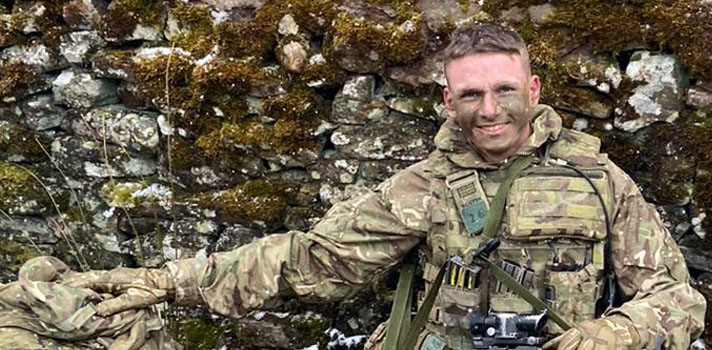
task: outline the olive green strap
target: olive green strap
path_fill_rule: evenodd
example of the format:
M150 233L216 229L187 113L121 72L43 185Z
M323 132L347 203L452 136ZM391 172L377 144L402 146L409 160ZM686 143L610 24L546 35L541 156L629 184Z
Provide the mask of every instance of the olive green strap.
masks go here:
M434 304L435 299L437 295L445 275L447 263L445 263L440 269L431 287L431 288L411 323L406 335L406 337L398 350L410 350L414 348L420 333L425 325L429 314Z
M572 327L566 320L550 307L517 281L510 275L500 267L485 257L483 256L478 257L487 264L491 273L508 288L514 292L520 297L529 303L538 312L546 310L548 318L555 323L565 331Z
M518 177L520 173L532 163L534 157L531 154L530 156L518 158L512 164L507 171L507 177L504 182L501 183L491 203L489 213L486 219L483 231L481 235L483 242L495 237L496 231L499 226L504 210L507 195L514 180Z
M415 271L415 264L411 263L404 263L401 268L399 279L395 295L387 328L386 336L384 344L384 350L394 350L399 349L398 344L403 342L406 329L410 328L410 314L413 286Z
M526 157L517 158L507 170L507 178L500 186L492 202L489 213L486 220L482 235L484 239L483 242L494 236L502 217L508 191L514 181L524 169L528 167L532 162L534 157L531 155ZM447 262L445 262L439 270L438 274L411 324L406 333L404 341L397 343L401 345L396 349L400 350L412 350L424 326L439 290L446 271ZM400 336L404 328L399 327L395 332ZM388 345L389 338L389 334L386 334L386 343L384 346ZM392 350L396 348L384 347L384 350ZM394 300L393 310L395 310L397 300ZM387 331L392 331L390 323ZM398 288L401 288L399 279Z

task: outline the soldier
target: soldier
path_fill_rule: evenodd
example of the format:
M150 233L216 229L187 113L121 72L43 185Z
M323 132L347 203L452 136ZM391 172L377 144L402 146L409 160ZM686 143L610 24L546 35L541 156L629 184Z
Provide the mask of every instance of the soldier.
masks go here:
M289 294L329 301L350 297L397 266L412 251L420 248L423 277L430 290L442 281L424 329L418 336L416 349L474 349L473 334L466 324L474 311L485 317L500 315L530 315L537 309L483 269L473 269L472 254L494 235L502 242L490 259L576 326L566 330L550 321L543 329L548 341L543 348L567 350L612 349L684 349L702 332L706 300L690 286L684 259L652 206L645 202L633 180L599 151L600 141L592 136L562 128L562 120L552 108L539 104L540 78L531 73L526 45L517 33L501 26L482 24L457 29L445 53L445 69L448 85L443 94L449 117L435 138L436 149L428 158L396 174L370 192L333 206L309 231L274 234L228 252L213 254L204 261L196 258L168 262L163 269L116 269L63 276L66 287L85 287L119 296L98 303L99 314L110 315L170 299L180 304L204 303L214 312L238 318L250 310L269 308L279 295ZM597 311L596 302L604 296L604 285L614 273L622 303ZM386 325L381 325L366 343L366 349L382 349Z

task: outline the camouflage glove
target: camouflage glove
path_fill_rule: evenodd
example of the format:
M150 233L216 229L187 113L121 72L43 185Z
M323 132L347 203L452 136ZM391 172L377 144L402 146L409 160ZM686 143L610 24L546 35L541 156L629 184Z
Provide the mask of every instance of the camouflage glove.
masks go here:
M185 298L186 294L197 290L194 277L195 259L187 259L169 262L163 269L137 268L118 268L111 270L101 270L69 274L63 277L61 283L67 286L90 289L100 293L108 293L109 297L96 305L97 313L103 317L127 310L143 308L166 301L172 301L176 296Z
M632 322L625 316L616 315L599 319L582 322L559 336L546 343L542 349L546 350L635 350L641 349L640 337Z

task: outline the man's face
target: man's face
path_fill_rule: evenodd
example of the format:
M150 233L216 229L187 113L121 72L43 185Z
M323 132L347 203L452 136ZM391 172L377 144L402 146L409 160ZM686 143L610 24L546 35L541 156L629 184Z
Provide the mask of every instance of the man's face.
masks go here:
M498 162L513 154L524 143L531 133L530 119L534 108L538 103L540 88L539 78L530 74L525 62L519 54L505 53L479 53L462 57L449 62L445 68L448 86L442 93L450 117L456 118L457 122L474 148L489 162Z

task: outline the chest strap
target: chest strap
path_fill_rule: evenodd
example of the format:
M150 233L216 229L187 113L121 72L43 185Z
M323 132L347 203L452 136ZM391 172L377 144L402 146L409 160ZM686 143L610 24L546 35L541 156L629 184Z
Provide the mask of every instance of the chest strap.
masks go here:
M403 310L409 310L410 300L412 293L412 283L405 285L406 281L412 280L416 269L403 266L396 293L396 298L392 306L391 322L395 318L398 326L389 327L384 345L384 350L409 350L413 349L422 330L441 286L446 271L447 261L440 268L434 281L414 319L410 322L404 320L407 316L407 312L403 315ZM513 182L525 168L531 165L534 156L530 156L517 158L507 171L507 176L505 180L500 186L491 204L489 213L486 219L482 235L484 239L483 242L491 242L502 219L506 197ZM508 275L510 280L499 279L500 274L494 272L495 277L525 300L536 299L540 304L531 304L537 309L546 309L550 315L555 315L551 319L564 329L571 328L566 322L544 303ZM490 262L490 267L495 266L491 270L496 271L497 266ZM403 288L411 289L407 292L398 292ZM478 252L487 247L479 246ZM525 297L519 292L530 295ZM560 325L557 320L562 321ZM514 285L509 285L511 281ZM543 304L544 308L539 307Z

